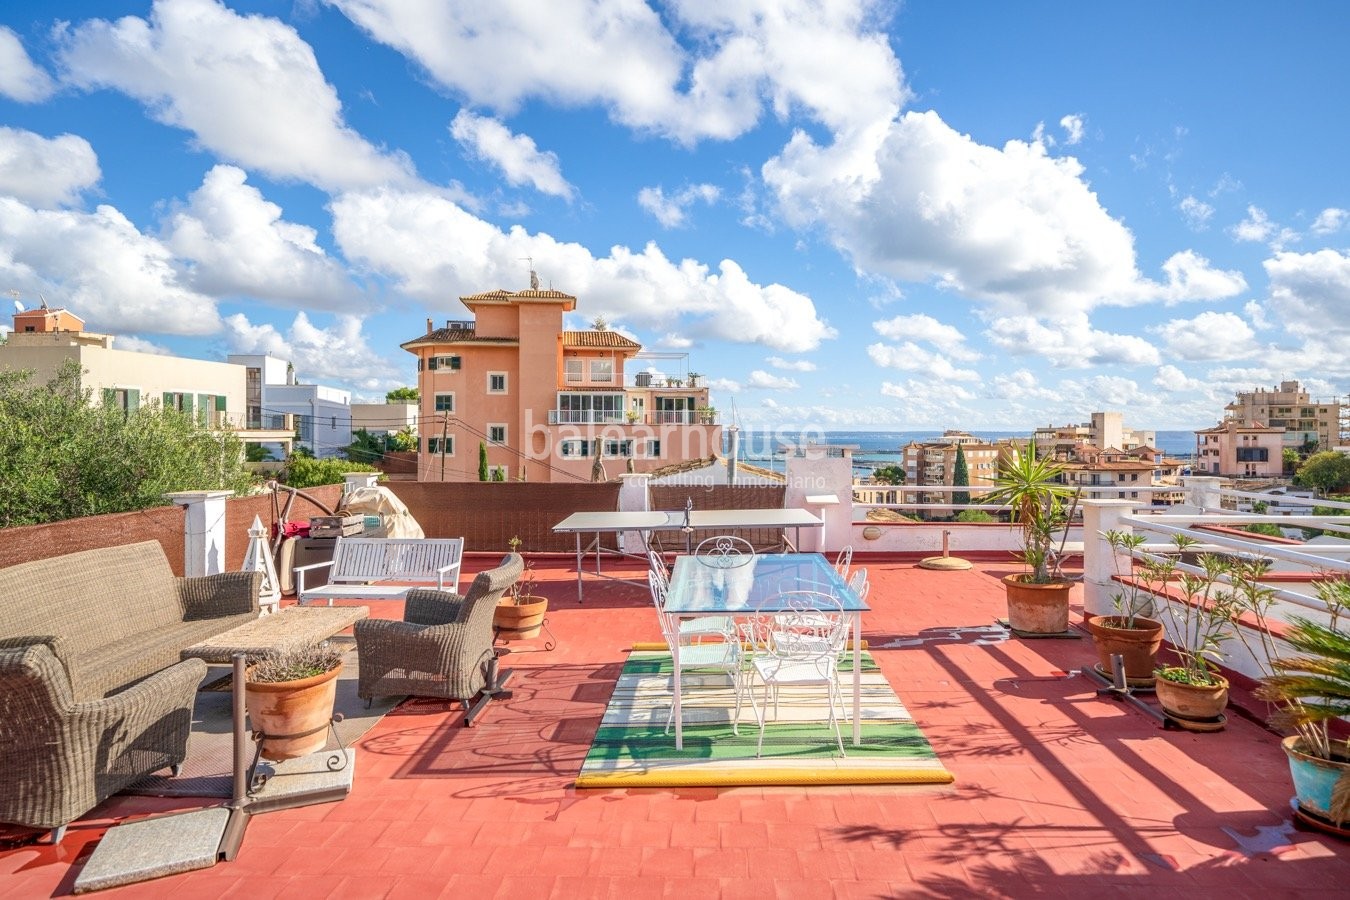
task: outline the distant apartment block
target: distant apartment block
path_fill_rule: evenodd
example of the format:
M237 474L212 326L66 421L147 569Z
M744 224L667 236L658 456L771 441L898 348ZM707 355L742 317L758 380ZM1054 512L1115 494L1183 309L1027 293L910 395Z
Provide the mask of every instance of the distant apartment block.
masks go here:
M1269 390L1262 388L1238 393L1235 400L1225 406L1225 418L1243 422L1252 422L1283 429L1282 442L1285 447L1330 450L1342 443L1342 418L1346 408L1337 400L1312 400L1297 380L1288 380Z
M323 385L298 383L293 367L287 361L266 355L232 354L226 359L246 371L249 420L267 428L294 427L293 436L318 458L340 457L353 438L350 392Z
M1184 495L1180 485L1182 461L1166 458L1154 448L1143 446L1126 450L1080 445L1072 455L1058 461L1064 472L1062 480L1067 484L1083 488L1083 495L1090 498L1139 500L1146 505L1172 505L1183 501Z
M478 480L479 445L486 449L490 477L534 481L586 481L631 472L644 473L684 461L711 457L721 448L721 427L709 405L708 389L690 372L666 372L640 357L642 345L616 332L601 329L563 330L563 314L576 310L577 298L559 291L538 289L537 285L519 292L499 290L459 298L474 316L472 321L449 321L439 329L428 319L426 333L400 345L418 359L420 444L418 479L425 481Z
M1009 442L989 443L964 431L946 430L939 440L927 442L914 441L901 447L901 465L905 474L905 486L954 485L958 447L965 458L967 470L967 484L971 486L991 486L997 471L999 457L1013 446ZM930 503L951 503L951 492L914 492L907 489L904 494L905 502Z
M1284 428L1271 426L1252 421L1240 421L1230 418L1211 428L1197 431L1197 474L1204 474L1246 478L1277 477L1283 474Z
M1152 447L1156 445L1156 431L1128 428L1123 424L1123 415L1118 412L1093 412L1088 423L1060 426L1048 425L1035 431L1033 438L1039 455L1061 456L1072 451L1075 446L1084 445L1105 449L1129 450L1139 447Z

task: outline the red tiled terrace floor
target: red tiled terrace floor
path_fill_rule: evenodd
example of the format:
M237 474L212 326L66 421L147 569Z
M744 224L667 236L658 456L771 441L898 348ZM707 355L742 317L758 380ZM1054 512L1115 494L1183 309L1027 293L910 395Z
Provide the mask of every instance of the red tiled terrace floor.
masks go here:
M1224 898L1346 896L1350 893L1350 844L1291 826L1289 773L1275 735L1236 714L1219 734L1170 733L1128 705L1096 697L1096 683L1076 672L1095 660L1089 639L983 642L953 627L989 625L1005 611L1000 578L1012 564L983 561L967 572L932 572L907 563L863 560L873 585L863 633L882 669L957 780L950 786L576 791L572 785L630 644L660 638L644 588L589 579L584 605L578 605L568 561L543 559L536 566L559 645L555 652L512 654L514 698L489 709L478 728L464 729L459 710L438 701L412 701L386 717L361 740L353 793L342 802L256 816L235 862L114 891L108 897L346 897L569 898L1072 897L1168 891ZM117 797L72 826L60 847L27 844L0 851L0 895L28 897L68 894L81 864L109 823L190 804L182 800Z

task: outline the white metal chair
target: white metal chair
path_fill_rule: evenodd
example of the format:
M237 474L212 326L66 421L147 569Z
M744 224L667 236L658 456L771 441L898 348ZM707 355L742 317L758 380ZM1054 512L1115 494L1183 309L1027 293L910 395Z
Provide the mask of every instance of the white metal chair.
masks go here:
M841 756L846 756L839 721L844 702L838 679L838 663L851 625L839 601L831 595L812 591L792 591L779 597L787 611L754 617L747 623L751 634L750 643L757 651L751 662L751 670L764 684L763 707L754 708L760 729L756 754L760 756L768 719L769 696L772 692L774 719L778 717L780 688L823 688L828 704L828 721L833 726Z
M756 552L748 540L732 535L719 535L702 540L694 549L694 556L702 564L719 568L735 568L746 564L754 559Z
M865 601L870 590L870 584L868 578L868 573L866 567L859 567L853 571L852 575L848 579L848 587L857 595L860 600Z
M649 571L657 575L663 584L664 588L668 590L670 573L661 555L654 550L648 550Z
M846 580L849 578L853 553L853 549L852 545L847 545L839 551L834 562L834 566L839 575Z
M683 639L691 639L700 642L707 637L717 637L725 639L728 634L735 634L737 626L733 617L712 615L679 620L677 628L679 636ZM649 584L654 605L659 615L666 619L665 604L669 589L669 578L662 565L649 569Z
M655 572L649 572L649 584L657 610L664 639L671 650L673 664L677 641L679 645L679 661L672 676L682 685L685 672L722 672L728 676L736 697L734 711L731 716L733 733L737 735L745 685L741 647L739 635L734 626L721 634L722 640L716 641L687 643L683 639L690 636L683 633L675 618L664 612L665 590ZM664 732L668 734L674 720L674 703L669 708ZM725 621L732 622L728 616Z

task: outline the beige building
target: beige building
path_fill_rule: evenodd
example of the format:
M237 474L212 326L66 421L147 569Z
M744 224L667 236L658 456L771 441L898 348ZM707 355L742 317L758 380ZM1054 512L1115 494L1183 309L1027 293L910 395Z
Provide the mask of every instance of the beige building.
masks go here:
M1230 418L1209 429L1197 431L1197 474L1204 474L1246 478L1277 477L1283 475L1284 428L1265 425L1252 421L1241 422Z
M1058 460L1064 471L1063 482L1083 489L1083 497L1102 499L1123 499L1138 500L1151 505L1172 505L1182 501L1184 494L1180 487L1181 461L1164 457L1159 451L1146 445L1126 451L1115 448L1100 448L1089 445L1080 445L1071 456Z
M534 288L516 292L500 290L459 298L475 317L473 321L450 321L438 329L428 320L426 333L400 345L418 358L419 417L421 440L418 480L466 481L478 479L479 446L485 446L491 477L537 481L584 481L631 472L643 473L688 460L710 457L721 450L721 427L709 405L708 389L687 373L662 373L649 366L628 376L629 363L641 352L641 344L610 330L565 331L562 316L576 309L577 299L563 292Z
M1262 388L1238 393L1236 399L1225 406L1226 417L1242 422L1253 422L1283 429L1283 446L1299 449L1315 447L1320 450L1329 450L1341 444L1341 428L1342 406L1338 400L1312 400L1297 380L1288 380L1269 390Z
M1156 432L1126 427L1123 422L1123 415L1118 412L1093 412L1089 422L1075 425L1056 426L1050 425L1037 429L1033 437L1039 455L1058 456L1068 452L1078 445L1129 450L1139 447L1153 447L1156 443Z
M997 471L999 456L1008 450L1009 444L1002 442L993 445L964 431L948 430L937 441L923 442L913 441L901 448L901 467L905 471L905 486L942 485L953 486L958 446L965 458L968 476L967 484L971 486L991 486ZM945 504L951 502L951 492L915 492L907 490L904 495L905 502Z
M417 433L418 404L414 402L389 402L385 403L350 403L351 427L352 432L364 429L371 434L393 434L406 429Z

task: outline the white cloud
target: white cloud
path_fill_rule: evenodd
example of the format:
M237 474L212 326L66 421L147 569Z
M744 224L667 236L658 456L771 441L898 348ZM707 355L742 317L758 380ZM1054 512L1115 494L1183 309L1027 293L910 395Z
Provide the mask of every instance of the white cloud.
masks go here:
M246 182L246 174L235 166L217 165L206 174L202 184L168 220L165 228L167 244L181 257L192 262L192 281L197 289L216 296L243 294L321 310L355 309L368 303L346 277L341 266L317 246L315 229L283 220L281 207L264 199L260 191Z
M544 281L577 296L588 319L598 315L634 323L635 327L676 328L694 340L713 338L742 343L754 343L783 352L809 351L838 332L819 318L811 298L780 284L754 284L734 260L722 260L715 271L694 260L670 261L653 242L637 252L623 246L612 247L606 257L596 257L581 244L560 242L546 233L530 234L518 225L506 233L470 214L443 193L385 190L344 194L332 203L335 236L347 259L394 279L402 290L432 306L458 311L454 296L499 287L520 289L520 257L530 257Z
M756 369L750 373L745 384L746 388L784 391L795 390L799 388L799 384L793 379L781 376L776 376L763 370Z
M1167 355L1189 361L1206 360L1235 360L1253 355L1259 351L1253 330L1242 318L1233 313L1206 311L1191 319L1173 319L1148 329L1162 337Z
M1340 208L1326 208L1319 213L1310 227L1311 232L1317 235L1325 235L1333 233L1344 227L1350 217L1350 212Z
M377 149L344 123L338 93L325 80L310 46L289 26L274 18L237 14L212 0L157 0L148 21L130 16L111 22L92 18L58 34L66 81L83 88L113 87L141 101L158 121L190 131L201 145L232 161L282 179L300 179L329 190L412 181L414 169L405 155Z
M996 374L989 386L989 394L997 399L1014 400L1025 400L1029 399L1049 401L1056 401L1060 399L1059 391L1043 385L1041 378L1027 369L1020 369L1013 372Z
M940 421L943 415L955 409L952 401L969 401L975 399L975 395L959 385L942 385L941 391L935 391L933 382L921 379L910 379L902 383L883 381L879 389L882 395L908 401L905 413L922 421Z
M461 109L452 122L450 128L452 136L479 159L489 162L498 167L512 186L528 184L541 193L570 200L574 197L575 189L562 175L557 155L550 151L540 151L528 135L514 134L501 122L489 117L478 116L466 109Z
M384 391L406 384L406 375L397 367L369 348L362 332L363 320L360 316L339 315L331 328L317 327L303 311L298 313L284 334L271 324L253 324L242 314L231 315L224 320L226 341L231 353L246 354L266 354L290 361L301 378L312 382L350 384L362 391Z
M771 366L775 368L793 371L806 372L816 371L817 367L815 363L809 360L802 359L794 360L787 360L780 357L772 356L765 360Z
M1084 139L1085 121L1081 114L1070 114L1061 118L1059 125L1066 131L1065 143L1069 145L1079 144Z
M1192 196L1188 195L1180 201L1178 208L1187 224L1193 229L1198 231L1206 228L1215 211L1213 206Z
M380 41L416 60L442 85L466 95L471 103L509 112L534 97L562 106L601 105L622 125L692 143L704 138L730 139L753 128L767 105L779 119L800 108L831 129L842 130L892 114L906 98L899 67L879 20L884 12L869 0L845 0L824 4L803 0L767 2L673 4L658 11L630 0L598 0L576 4L409 3L402 0L326 0ZM684 48L671 31L697 37Z
M1289 244L1299 241L1301 237L1296 231L1279 225L1271 220L1263 210L1253 205L1248 205L1246 218L1229 229L1229 233L1236 241L1245 242L1267 243L1272 250L1279 251Z
M1136 267L1132 233L1104 210L1082 177L1083 168L1073 157L1051 158L1039 144L1011 140L1001 149L983 146L950 128L934 112L910 113L824 146L798 131L781 154L763 166L764 181L775 191L784 215L796 227L823 226L836 246L861 270L910 281L933 281L975 299L995 303L1007 311L1048 315L1087 310L1096 305L1188 300L1187 285L1202 289L1194 299L1210 299L1214 287L1242 284L1240 275L1188 269L1186 283L1178 283L1170 272L1166 285L1143 279Z
M121 335L116 338L114 344L115 349L157 355L175 355L167 348L133 335Z
M980 354L966 345L966 336L953 326L942 323L924 313L905 316L898 316L888 320L873 322L873 329L882 336L892 340L926 341L936 347L949 357L962 361L973 361L980 358Z
M1247 288L1247 283L1240 272L1233 270L1224 271L1212 268L1209 261L1189 249L1172 255L1161 267L1166 279L1166 284L1154 284L1153 297L1169 305L1192 300L1215 300L1234 296Z
M1044 319L1028 316L1008 316L994 319L984 334L992 343L1013 355L1036 355L1044 358L1057 368L1086 368L1101 365L1158 365L1161 360L1157 349L1145 339L1132 335L1103 332L1092 327L1086 314L1075 314L1063 317Z
M22 103L33 103L45 100L54 92L55 84L48 74L32 62L17 35L8 27L0 26L0 94Z
M49 139L29 131L0 126L0 194L7 194L34 206L48 208L78 204L81 193L100 182L101 173L97 157L92 147L84 138L68 133Z
M881 344L872 344L867 347L868 357L879 367L924 373L931 379L941 381L979 381L980 375L973 370L956 368L944 355L923 349L913 342L905 342L897 346Z
M1250 300L1243 305L1243 313L1254 329L1263 330L1267 330L1271 328L1272 324L1267 317L1265 307L1255 300Z
M197 335L213 334L220 322L213 300L185 286L169 249L156 239L141 233L120 211L105 205L91 212L35 210L14 199L0 197L0 282L28 294L42 293L68 308L75 309L94 331Z
M1280 252L1263 263L1270 285L1269 307L1280 319L1287 332L1307 337L1350 336L1350 262L1350 254L1324 249L1311 253Z
M1188 376L1182 370L1170 364L1159 367L1152 380L1152 384L1160 390L1170 393L1193 394L1207 389L1208 385L1204 381Z
M688 208L697 200L709 205L716 202L720 195L720 190L712 184L703 183L685 186L668 197L661 186L642 188L639 192L637 198L640 207L656 218L661 225L667 228L681 227L686 224Z

